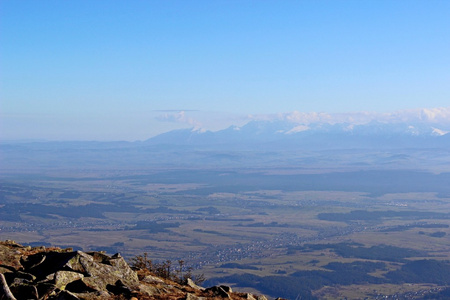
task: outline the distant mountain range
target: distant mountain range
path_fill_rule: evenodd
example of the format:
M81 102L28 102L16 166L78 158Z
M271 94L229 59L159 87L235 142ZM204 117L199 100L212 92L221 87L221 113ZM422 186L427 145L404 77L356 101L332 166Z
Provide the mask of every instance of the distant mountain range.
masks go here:
M390 123L372 122L367 124L357 125L346 123L333 124L323 123L313 123L305 125L284 121L252 121L241 127L233 126L226 129L214 132L191 129L176 130L161 134L145 141L146 144L157 145L175 145L211 147L219 147L228 149L241 148L267 147L271 149L280 149L298 146L304 148L364 148L368 147L393 148L414 148L445 147L450 146L450 134L447 130L424 123L411 124L401 123Z
M445 127L438 127L431 123L391 123L373 122L362 125L353 125L349 123L310 123L306 125L283 121L252 121L241 127L232 126L216 132L191 129L174 130L151 138L145 141L127 142L89 142L85 141L0 143L0 164L4 170L55 168L101 168L105 167L123 169L141 169L157 167L166 168L194 167L199 168L227 168L292 167L296 166L312 168L361 169L395 168L400 169L419 169L447 171L450 164L450 136Z

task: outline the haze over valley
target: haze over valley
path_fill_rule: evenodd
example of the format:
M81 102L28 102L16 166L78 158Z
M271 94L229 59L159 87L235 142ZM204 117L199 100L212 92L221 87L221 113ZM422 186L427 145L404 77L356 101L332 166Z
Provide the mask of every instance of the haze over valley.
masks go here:
M171 131L144 141L127 142L5 142L0 145L1 154L1 239L13 239L25 244L70 247L86 251L104 250L112 254L119 252L129 259L146 251L156 261L184 259L199 274L204 273L210 285L226 283L237 288L276 297L296 298L379 297L386 295L416 299L445 292L449 279L450 173L449 134L438 135L426 124L416 125L422 132L411 131L411 126L406 124L373 123L353 127L352 131L341 124L322 126L309 125L312 129L288 134L294 124L270 121L253 121L238 128L234 126L218 132L207 132L191 129ZM433 271L426 278L418 275L430 267Z
M243 1L228 0L164 1L0 1L0 240L16 240L24 254L35 246L71 248L86 251L107 251L109 262L117 251L129 262L146 256L157 265L166 267L183 260L176 272L207 278L204 287L226 285L241 291L288 299L450 299L450 28L450 1L399 0ZM15 242L1 242L0 247L14 253ZM15 271L8 284L24 276ZM46 285L36 281L33 287L21 285L30 290Z

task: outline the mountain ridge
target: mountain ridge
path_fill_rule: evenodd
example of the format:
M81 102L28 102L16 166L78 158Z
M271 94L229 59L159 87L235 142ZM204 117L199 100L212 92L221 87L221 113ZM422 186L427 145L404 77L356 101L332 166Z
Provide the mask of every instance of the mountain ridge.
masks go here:
M245 147L258 146L270 144L273 148L277 143L280 148L297 146L304 147L354 148L363 147L445 147L450 146L450 134L445 129L441 129L431 124L420 123L416 124L410 123L384 123L375 121L365 124L356 125L348 123L338 123L334 124L322 123L301 124L283 121L252 121L241 127L233 126L217 131L205 131L194 128L173 130L143 141L146 145L174 145L197 146L222 146L234 147L238 146Z

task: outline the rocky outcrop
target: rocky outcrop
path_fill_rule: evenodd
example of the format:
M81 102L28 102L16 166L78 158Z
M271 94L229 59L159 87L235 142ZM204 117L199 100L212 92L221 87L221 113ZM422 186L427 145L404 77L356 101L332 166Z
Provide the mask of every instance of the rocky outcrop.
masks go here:
M188 299L192 300L205 299L263 299L254 295L246 293L237 293L227 286L218 286L205 289L195 284L192 280L188 280L186 285L181 285L175 282L157 277L146 270L133 270L119 254L109 256L101 252L90 252L74 251L70 249L48 248L42 247L36 248L24 247L12 241L0 242L0 300L42 299L57 300L128 299L132 300L141 299Z

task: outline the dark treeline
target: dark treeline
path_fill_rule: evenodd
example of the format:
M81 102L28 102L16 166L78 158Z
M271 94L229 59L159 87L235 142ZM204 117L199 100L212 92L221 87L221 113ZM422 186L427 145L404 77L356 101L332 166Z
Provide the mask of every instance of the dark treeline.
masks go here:
M424 260L418 260L416 261L412 261L405 264L398 270L389 272L384 276L391 282L396 284L403 283L433 283L441 285L446 285L450 284L450 261Z
M450 216L450 213L425 212L417 211L376 211L357 210L347 213L321 213L317 215L320 220L347 222L359 220L366 221L377 221L386 218L418 219L448 219Z
M0 218L4 221L22 221L21 214L23 214L50 219L60 216L68 218L77 219L83 217L87 217L103 219L104 217L103 213L108 212L137 212L141 210L130 205L121 205L99 204L75 205L62 206L28 203L9 203L4 205L0 211Z
M258 270L260 269L256 267L251 265L246 264L232 263L227 263L220 265L219 268L227 268L244 269L254 270Z
M399 262L403 261L407 258L421 256L426 256L427 254L421 251L413 250L415 249L404 248L387 245L378 245L367 248L355 243L338 243L334 244L306 244L303 246L292 247L288 250L299 250L304 252L308 252L318 250L330 249L337 254L345 258L356 258L376 260Z
M423 229L432 228L430 229L437 228L449 228L449 225L445 224L430 224L424 223L426 224L417 224L401 225L395 226L381 230L379 231L382 232L395 232L404 231L415 228L425 228Z
M294 272L289 276L259 276L251 274L237 274L208 280L205 284L212 285L216 285L225 282L232 282L242 287L253 287L268 295L282 297L290 299L316 299L311 292L325 286L333 285L372 284L379 284L388 283L392 284L411 283L429 283L443 285L450 285L450 262L446 261L428 260L419 260L405 263L399 270L387 272L384 277L376 277L368 274L379 270L386 271L386 264L382 262L367 262L359 261L348 263L344 263L334 262L324 266L325 270L301 271ZM449 291L442 291L443 295Z
M177 222L169 223L159 223L155 221L138 221L135 226L131 227L126 227L125 230L147 230L151 233L167 232L167 228L177 228L181 226L181 223Z

